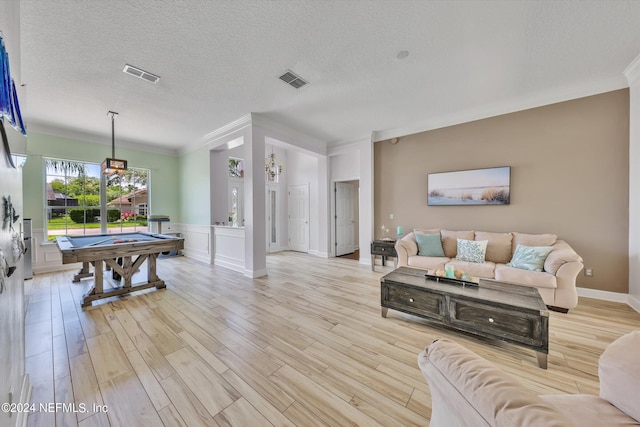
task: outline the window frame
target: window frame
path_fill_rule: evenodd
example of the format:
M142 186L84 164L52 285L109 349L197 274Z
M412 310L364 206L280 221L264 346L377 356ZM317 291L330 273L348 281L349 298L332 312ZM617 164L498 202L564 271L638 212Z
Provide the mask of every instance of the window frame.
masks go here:
M47 157L43 157L44 181L44 230L45 241L53 241L57 235L66 235L109 234L123 232L122 211L122 204L118 207L108 206L107 195L108 177L100 173L100 164L88 161ZM67 187L72 179L77 179L83 175L90 178L99 179L99 185L98 194L99 202L97 206L87 205L87 197L95 194L86 192L86 182L82 182L82 195L76 195L77 205L69 205L69 191ZM65 186L64 197L64 205L49 205L48 185L57 180L62 180ZM145 171L146 177L146 183L139 188L146 188L146 203L144 203L147 213L143 216L147 216L151 205L150 192L150 183L151 171L147 168L129 168L129 169ZM52 227L51 221L54 216L54 210L61 210L64 218L64 228L61 228L63 234L58 233L50 234L52 230L60 230ZM80 223L73 222L70 216L71 209L84 209L84 222ZM119 227L110 226L108 210L120 210L118 219L120 223ZM99 210L98 222L100 227L87 225L96 223L93 221L87 221L87 210ZM64 162L74 163L83 165L85 172L71 171ZM139 225L137 219L132 227L136 231L149 231L148 225ZM63 162L60 170L53 170L50 162ZM122 191L122 182L120 188L120 197L127 196ZM96 230L92 232L87 230Z

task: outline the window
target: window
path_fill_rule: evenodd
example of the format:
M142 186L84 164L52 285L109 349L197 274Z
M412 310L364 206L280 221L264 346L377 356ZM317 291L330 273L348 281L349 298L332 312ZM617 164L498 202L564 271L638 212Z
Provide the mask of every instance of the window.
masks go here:
M75 235L113 233L133 231L147 231L146 214L148 210L147 187L149 171L142 169L129 169L124 175L108 179L101 176L99 164L58 159L45 159L46 209L46 234L48 240L54 240L57 235ZM106 195L102 199L106 200L106 209L101 210L101 179L106 179ZM133 211L130 207L144 205L144 215L140 215L138 210ZM105 212L107 218L103 218L101 212Z
M239 226L243 225L244 220L243 203L243 182L238 179L230 179L229 186L229 200L228 204L229 210L229 225L234 225Z
M229 215L228 217L229 225L234 225L239 226L243 225L244 221L243 203L244 199L243 190L244 165L243 160L237 158L229 157L228 162L229 179L228 202Z
M236 178L243 178L244 174L244 167L243 160L241 159L229 157L229 167L228 165L229 172L229 177Z
M46 199L47 237L51 241L58 235L75 234L100 234L100 178L99 165L96 164L55 159L45 159Z
M148 231L147 221L148 209L148 185L149 170L143 169L129 168L120 175L116 175L108 179L107 185L106 204L109 217L108 233L113 233L143 231Z

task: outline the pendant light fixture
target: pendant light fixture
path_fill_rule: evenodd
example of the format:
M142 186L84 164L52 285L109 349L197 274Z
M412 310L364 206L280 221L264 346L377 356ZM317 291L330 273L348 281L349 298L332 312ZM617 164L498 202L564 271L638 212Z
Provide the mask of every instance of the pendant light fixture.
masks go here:
M280 174L283 172L283 168L281 164L276 164L275 155L273 151L273 146L272 149L272 153L268 155L265 159L265 167L266 181L278 183Z
M115 119L119 114L116 112L110 111L106 114L111 118L112 136L112 158L107 158L102 162L101 169L102 174L110 176L115 174L119 174L127 170L127 161L125 160L115 158L115 136L114 123Z

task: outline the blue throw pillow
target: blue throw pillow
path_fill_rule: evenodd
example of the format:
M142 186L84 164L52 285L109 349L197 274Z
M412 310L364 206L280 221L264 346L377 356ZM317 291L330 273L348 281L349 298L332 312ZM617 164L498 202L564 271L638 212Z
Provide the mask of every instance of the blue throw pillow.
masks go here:
M550 246L538 246L540 247L527 246L518 244L511 261L507 265L512 267L526 270L539 272L543 271L544 263L549 254L554 248Z
M430 234L416 233L415 236L418 247L418 255L422 256L441 257L445 257L440 238L440 234Z

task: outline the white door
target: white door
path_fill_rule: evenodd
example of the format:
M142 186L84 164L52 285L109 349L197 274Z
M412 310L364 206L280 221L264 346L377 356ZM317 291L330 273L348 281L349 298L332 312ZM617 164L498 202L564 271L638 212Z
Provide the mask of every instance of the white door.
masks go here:
M309 249L309 193L307 184L295 185L289 186L288 197L288 220L289 242L288 246L290 250L298 251L308 253Z
M278 193L278 187L273 185L266 185L266 245L267 253L274 252L279 250L279 237L280 233L278 229L280 214L279 216L278 201L279 196Z
M335 203L336 213L335 217L336 225L336 257L354 252L356 248L355 235L355 186L351 183L347 183L337 182L335 190Z

